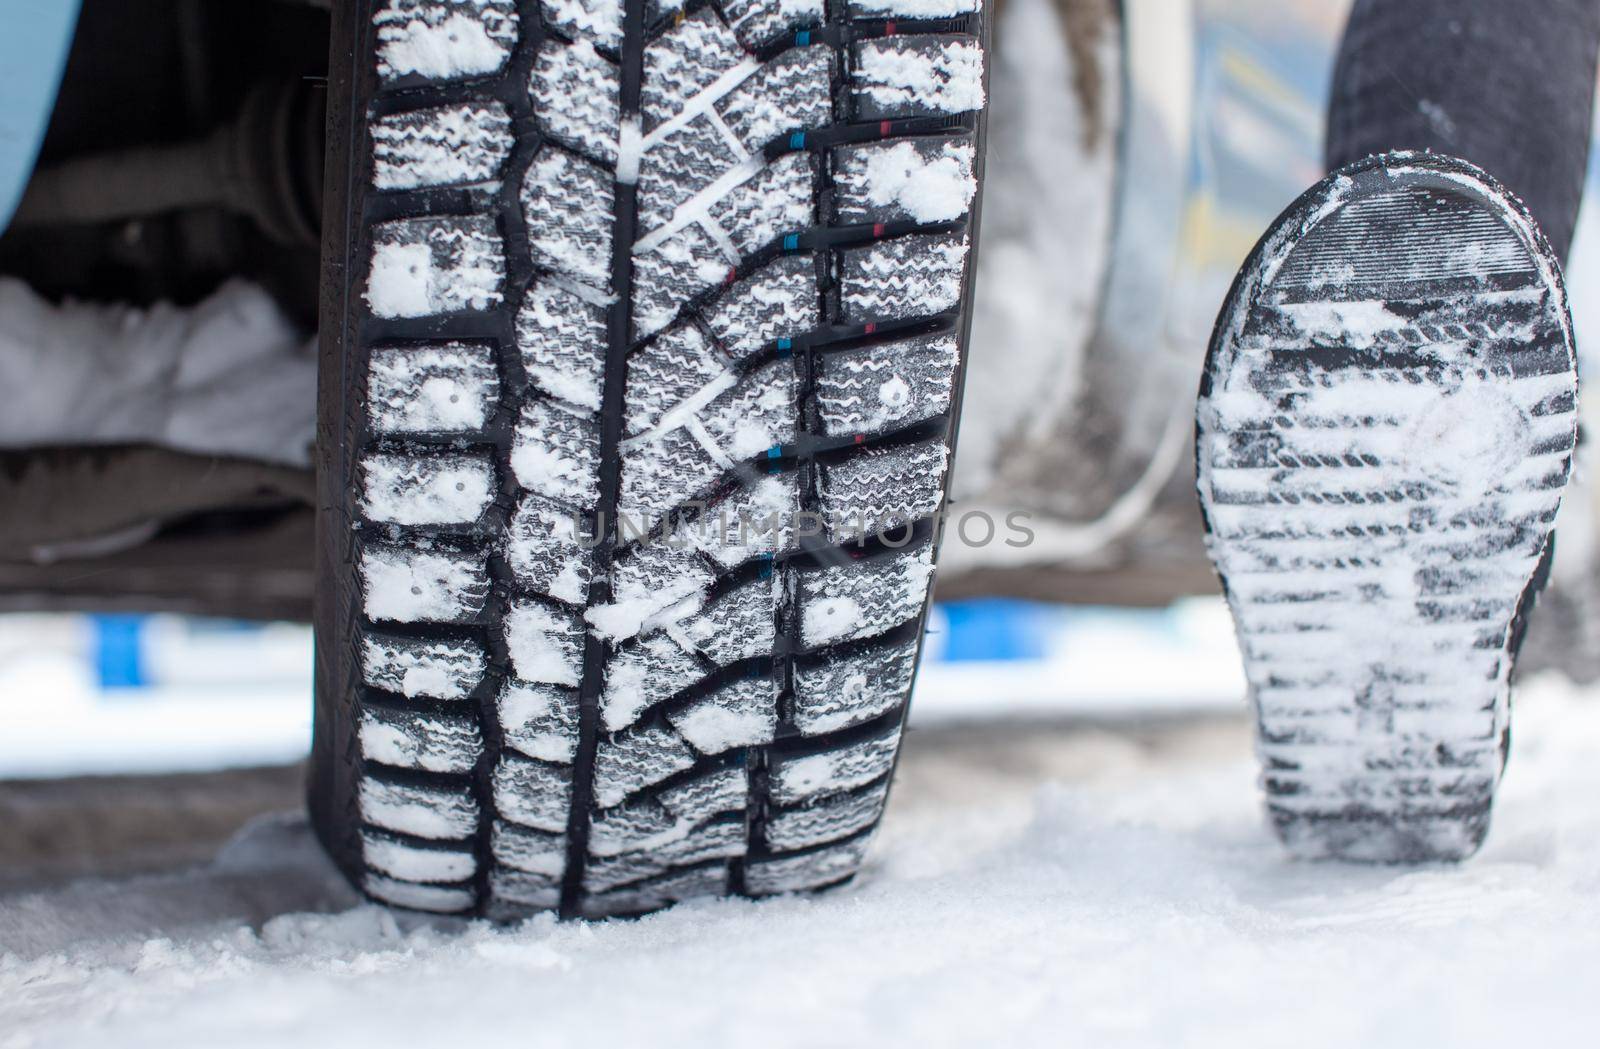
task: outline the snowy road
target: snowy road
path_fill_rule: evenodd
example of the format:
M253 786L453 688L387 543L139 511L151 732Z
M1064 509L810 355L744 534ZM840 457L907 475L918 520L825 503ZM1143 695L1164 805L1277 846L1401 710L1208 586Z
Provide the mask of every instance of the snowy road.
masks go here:
M1600 705L1546 680L1522 691L1512 767L1487 850L1463 868L1375 869L1288 863L1261 826L1243 721L1022 723L929 727L910 737L895 800L868 873L849 889L811 898L696 903L641 921L585 925L536 920L516 929L415 924L354 903L327 871L294 816L255 825L204 870L0 897L0 1046L236 1046L279 1045L752 1046L1129 1045L1248 1046L1593 1044L1600 922Z

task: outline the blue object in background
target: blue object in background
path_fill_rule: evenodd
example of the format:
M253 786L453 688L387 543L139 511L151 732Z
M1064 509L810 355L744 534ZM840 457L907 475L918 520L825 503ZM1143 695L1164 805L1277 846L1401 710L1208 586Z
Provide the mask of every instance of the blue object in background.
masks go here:
M944 635L939 650L939 660L947 662L990 660L1034 660L1044 658L1049 650L1051 637L1060 630L1063 609L1048 604L1001 598L987 598L945 603L941 603Z
M0 232L7 226L27 184L52 111L77 20L79 0L0 0Z
M98 614L90 617L93 628L93 656L101 688L139 688L148 685L143 658L143 634L146 616L132 614Z

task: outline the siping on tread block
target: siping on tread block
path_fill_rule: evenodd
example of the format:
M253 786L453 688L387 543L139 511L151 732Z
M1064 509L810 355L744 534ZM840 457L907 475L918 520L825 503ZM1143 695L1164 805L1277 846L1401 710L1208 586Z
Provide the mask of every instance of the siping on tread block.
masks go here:
M1289 208L1248 260L1218 320L1202 383L1197 420L1198 481L1212 554L1233 612L1258 724L1263 784L1273 827L1297 855L1389 862L1462 859L1481 844L1505 755L1511 671L1523 616L1537 589L1576 440L1576 380L1572 336L1559 268L1522 205L1474 167L1428 154L1388 154L1335 173Z
M354 844L338 856L366 893L399 907L507 917L547 908L578 917L635 914L699 893L765 894L835 885L857 870L886 797L927 604L961 376L981 154L986 28L977 0L739 0L719 5L636 0L359 0L350 156L347 339L337 347L354 387L349 449L333 453L351 536L339 571L351 619L321 628L346 661L347 699L319 683L319 702L351 722L344 751L319 727L316 761L347 762Z

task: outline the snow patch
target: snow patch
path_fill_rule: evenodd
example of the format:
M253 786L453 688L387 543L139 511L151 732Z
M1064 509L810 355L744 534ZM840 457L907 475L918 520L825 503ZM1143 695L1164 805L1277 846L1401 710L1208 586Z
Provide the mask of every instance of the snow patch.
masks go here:
M917 221L926 223L954 220L965 214L976 193L977 183L972 171L973 147L964 143L946 143L936 157L925 157L912 142L901 142L889 147L873 150L867 154L865 175L868 199L875 205L900 205Z
M517 675L524 681L575 686L579 683L581 660L577 658L581 635L571 618L539 604L525 603L511 607L504 620L506 640Z
M492 74L507 60L516 37L516 16L509 3L480 0L453 3L424 0L393 0L373 17L378 29L379 73L386 77L413 75L436 79Z
M0 416L0 447L145 443L202 454L230 455L298 466L309 465L316 424L316 352L263 289L246 281L229 281L197 305L183 308L164 303L145 308L67 300L53 305L16 279L0 276L0 389L27 393L9 397Z

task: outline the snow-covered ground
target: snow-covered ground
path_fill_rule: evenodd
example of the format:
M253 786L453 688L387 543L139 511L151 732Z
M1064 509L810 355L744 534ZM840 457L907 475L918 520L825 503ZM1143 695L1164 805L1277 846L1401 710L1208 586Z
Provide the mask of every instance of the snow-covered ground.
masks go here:
M1360 1046L1590 1044L1600 1008L1592 990L1600 917L1600 703L1551 678L1521 691L1512 764L1488 847L1460 868L1369 868L1288 862L1262 825L1243 718L1147 722L1043 719L926 728L909 736L896 795L867 872L851 887L815 897L695 902L643 920L578 925L539 919L515 928L417 921L356 903L324 864L296 815L252 825L207 869L112 883L84 883L0 900L0 1047L295 1045L735 1046L1214 1045Z

